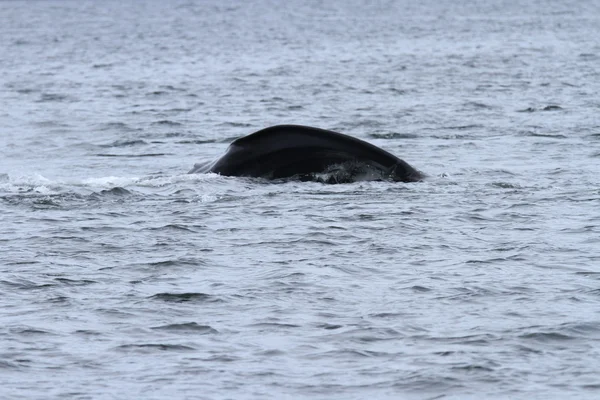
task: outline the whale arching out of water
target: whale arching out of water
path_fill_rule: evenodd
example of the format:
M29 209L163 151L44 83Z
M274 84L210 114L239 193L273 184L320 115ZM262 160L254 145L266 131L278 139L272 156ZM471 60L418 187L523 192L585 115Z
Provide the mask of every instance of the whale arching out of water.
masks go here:
M362 140L336 132L317 128L295 125L280 125L269 127L233 141L224 155L212 163L196 164L190 173L203 173L212 172L227 176L253 177L269 179L293 178L331 183L352 182L358 180L386 180L406 182L415 182L423 179L423 175L409 164L388 152Z

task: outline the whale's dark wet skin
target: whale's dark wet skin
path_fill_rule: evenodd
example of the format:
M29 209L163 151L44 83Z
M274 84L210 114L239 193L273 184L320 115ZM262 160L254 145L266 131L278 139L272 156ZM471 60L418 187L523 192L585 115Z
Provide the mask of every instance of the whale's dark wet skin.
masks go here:
M409 164L388 152L362 140L344 134L317 128L295 125L278 125L264 129L233 141L224 156L211 163L196 164L190 173L203 173L212 172L227 176L253 177L268 179L281 179L286 178L319 181L329 183L344 183L365 180L385 180L405 182L415 182L423 179L423 175Z

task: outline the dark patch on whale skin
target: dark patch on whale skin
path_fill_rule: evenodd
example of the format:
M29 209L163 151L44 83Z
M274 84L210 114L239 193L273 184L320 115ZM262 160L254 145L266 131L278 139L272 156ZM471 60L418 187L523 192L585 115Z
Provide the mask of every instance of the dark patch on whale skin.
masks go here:
M378 174L369 174L370 178L357 180L385 180L407 182L419 181L423 179L423 174L398 157L367 142L344 134L322 129L297 125L279 125L267 128L238 139L231 143L225 155L211 163L196 164L190 173L201 173L212 172L227 176L252 177L268 179L296 178L302 180L311 180L329 183L340 183L338 179L324 180L318 175L332 170L332 166L360 163ZM343 182L354 181L345 178Z

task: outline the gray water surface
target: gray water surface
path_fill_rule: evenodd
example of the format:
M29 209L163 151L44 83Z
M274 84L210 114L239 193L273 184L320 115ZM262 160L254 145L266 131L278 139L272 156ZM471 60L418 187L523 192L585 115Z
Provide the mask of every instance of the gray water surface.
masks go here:
M489 0L460 4L450 1L254 1L98 2L93 1L0 1L0 397L8 399L280 399L284 398L363 399L599 398L600 384L600 7L596 1L497 2ZM303 182L266 183L255 179L187 174L195 163L217 158L232 140L271 125L288 123L309 125L350 134L392 152L429 175L420 183L365 182L337 185Z

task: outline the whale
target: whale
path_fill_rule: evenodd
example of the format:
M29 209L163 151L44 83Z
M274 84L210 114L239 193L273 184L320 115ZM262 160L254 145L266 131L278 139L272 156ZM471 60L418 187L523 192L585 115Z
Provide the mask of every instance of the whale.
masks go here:
M324 129L299 125L276 125L255 132L231 142L224 155L214 161L195 164L190 173L214 173L226 176L260 178L268 180L293 179L304 181L316 181L326 183L344 183L360 181L381 180L400 182L416 182L424 179L424 174L394 155L370 143L348 135Z

